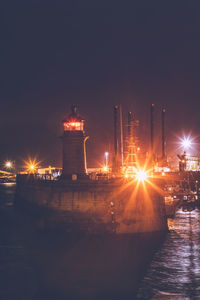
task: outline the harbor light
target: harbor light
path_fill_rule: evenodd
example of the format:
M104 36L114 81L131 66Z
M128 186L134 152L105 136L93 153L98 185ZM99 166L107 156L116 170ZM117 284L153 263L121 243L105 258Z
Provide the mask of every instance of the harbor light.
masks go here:
M32 163L30 163L27 165L27 169L28 173L35 173L37 168L36 164Z
M27 161L25 161L25 168L27 173L32 174L36 173L39 166L39 163L41 163L35 160L37 159L32 160L30 159Z
M108 172L108 168L105 164L105 166L103 166L103 172Z
M35 168L35 167L32 163L29 167L29 169L33 171Z
M147 178L147 172L146 172L143 170L138 170L136 174L136 177L138 181L140 181L144 182Z
M8 169L12 168L12 162L10 161L6 161L5 163L5 167Z
M181 139L181 147L185 150L187 150L191 148L193 143L192 144L192 139L189 137L185 137Z

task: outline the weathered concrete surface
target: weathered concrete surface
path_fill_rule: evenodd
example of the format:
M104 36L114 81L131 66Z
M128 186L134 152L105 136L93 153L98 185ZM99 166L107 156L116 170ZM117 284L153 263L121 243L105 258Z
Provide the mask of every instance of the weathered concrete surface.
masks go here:
M36 180L32 177L24 176L19 175L17 179L16 198L16 204L27 204L30 206L38 207L47 214L51 214L55 222L62 222L70 230L73 228L93 233L102 233L106 232L111 233L134 233L163 231L167 230L167 221L163 196L158 187L154 188L152 184L146 183L137 184L131 181L117 180L103 182L93 181L68 181L48 182Z
M62 176L67 176L73 174L86 174L84 156L84 144L85 136L83 131L64 131L64 132L61 138L62 139L63 149L63 171Z

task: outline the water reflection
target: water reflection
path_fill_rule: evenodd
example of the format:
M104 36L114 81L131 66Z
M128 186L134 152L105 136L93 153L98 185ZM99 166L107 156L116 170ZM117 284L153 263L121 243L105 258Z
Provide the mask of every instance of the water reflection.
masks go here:
M177 213L175 219L169 222L170 231L162 247L155 255L150 267L147 272L145 277L141 284L137 299L200 299L200 229L199 225L200 221L200 213L197 208L190 212L186 212L181 209Z

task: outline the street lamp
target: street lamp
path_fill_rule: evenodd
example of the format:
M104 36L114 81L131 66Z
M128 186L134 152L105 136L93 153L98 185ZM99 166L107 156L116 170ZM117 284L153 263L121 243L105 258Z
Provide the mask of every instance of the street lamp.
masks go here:
M36 173L40 162L36 161L36 159L31 160L30 158L28 161L25 161L25 166L24 166L26 170L29 174L34 174Z
M12 162L11 161L7 161L5 162L5 166L7 169L11 169L12 167Z

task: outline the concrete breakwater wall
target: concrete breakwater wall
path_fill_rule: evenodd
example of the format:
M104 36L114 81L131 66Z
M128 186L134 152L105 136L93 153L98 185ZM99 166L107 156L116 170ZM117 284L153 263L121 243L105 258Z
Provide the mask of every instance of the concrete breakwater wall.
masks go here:
M28 175L18 175L17 179L16 196L16 204L32 207L36 207L48 214L55 215L57 220L61 222L70 230L74 228L84 231L94 233L114 232L119 234L122 233L136 233L162 231L167 231L167 221L163 196L147 182L138 184L130 181L121 180L101 181L82 180L78 181L43 181L36 179L32 176Z

